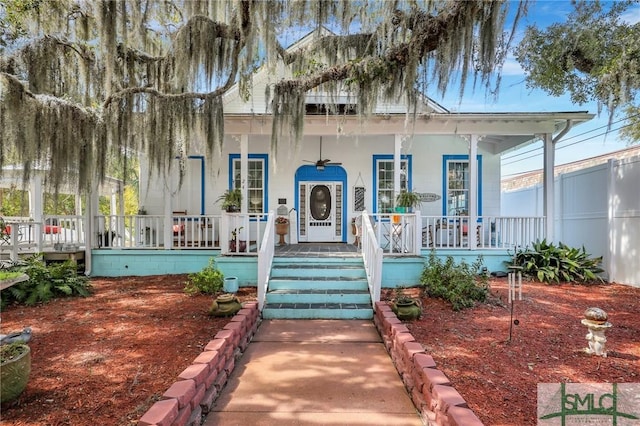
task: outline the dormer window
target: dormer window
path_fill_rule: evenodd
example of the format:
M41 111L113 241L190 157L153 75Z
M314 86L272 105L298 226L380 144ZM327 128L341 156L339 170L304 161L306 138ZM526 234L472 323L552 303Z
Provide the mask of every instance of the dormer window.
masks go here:
M353 115L357 114L356 108L356 104L345 104L343 103L331 105L324 104L307 103L305 106L305 113L308 115L324 115L336 112L341 115Z

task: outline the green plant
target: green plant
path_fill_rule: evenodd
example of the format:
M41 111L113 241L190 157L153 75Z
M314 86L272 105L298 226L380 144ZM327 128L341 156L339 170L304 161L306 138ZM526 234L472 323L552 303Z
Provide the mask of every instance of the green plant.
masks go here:
M533 244L531 248L528 247L515 251L513 263L505 262L507 266L511 264L522 267L523 275L531 277L540 281L550 283L557 282L602 282L602 278L597 275L604 271L600 267L603 257L590 257L584 248L572 248L562 243L557 246L542 239Z
M224 276L222 272L216 267L214 258L210 258L208 265L199 272L188 275L188 280L185 286L184 290L187 294L192 295L201 293L210 294L214 294L218 292L222 289Z
M421 204L421 198L419 193L403 190L397 195L396 200L396 206L401 207L418 208Z
M27 350L25 344L21 342L14 342L12 343L0 345L0 364L3 364L16 358L21 355Z
M237 241L237 239L238 235L243 228L244 227L237 227L239 228L234 228L231 233L232 239L231 237L231 241Z
M22 272L17 271L11 272L4 271L0 271L0 281L5 280L7 280L19 277L19 276L23 275Z
M397 303L408 303L416 300L415 299L409 295L405 294L406 288L401 286L400 287L396 287L394 290L394 296L393 301Z
M14 302L29 305L46 302L56 297L77 296L85 297L91 294L91 286L88 278L78 274L76 264L70 261L62 263L54 263L47 265L41 260L40 255L35 255L26 259L25 263L10 267L8 271L24 273L29 276L29 280L14 285L2 291L2 307Z
M224 192L217 200L217 202L221 202L221 208L229 212L236 211L240 209L242 200L242 193L240 189L231 189Z
M457 311L466 308L472 307L476 301L485 302L489 289L487 274L481 274L483 263L481 256L474 263L469 264L463 260L457 265L452 256L448 256L444 262L432 251L424 266L420 282L425 288L425 292L431 297L441 298L451 303L453 309Z

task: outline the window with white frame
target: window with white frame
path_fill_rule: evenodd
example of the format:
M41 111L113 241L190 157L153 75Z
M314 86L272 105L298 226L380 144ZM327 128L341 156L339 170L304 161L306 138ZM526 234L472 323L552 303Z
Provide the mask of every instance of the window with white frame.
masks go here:
M387 155L374 156L374 167L375 171L374 176L375 195L374 208L377 213L389 213L394 211L395 204L394 183L394 161L393 156ZM400 162L400 190L405 190L410 189L410 156L403 156Z
M469 212L470 173L468 156L460 155L452 155L448 156L444 156L444 196L443 214L449 216L467 216ZM481 214L481 156L478 156L478 214Z
M263 213L267 204L266 195L267 194L266 187L267 180L265 167L266 163L266 155L256 154L249 154L248 163L247 181L246 184L247 189L248 213ZM234 189L242 189L241 174L241 161L240 156L232 153L231 158L231 187Z

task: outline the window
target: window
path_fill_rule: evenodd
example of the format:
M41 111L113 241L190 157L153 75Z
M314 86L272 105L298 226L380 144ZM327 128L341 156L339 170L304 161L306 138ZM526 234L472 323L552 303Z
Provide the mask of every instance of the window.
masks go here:
M374 212L381 213L389 213L394 211L395 204L394 183L394 160L392 155L374 155L374 186L375 190L374 195ZM400 189L403 190L411 189L411 155L403 155L401 159L400 184Z
M247 189L248 213L262 213L266 211L267 201L267 176L266 172L267 154L249 154L247 180L246 187ZM240 155L231 153L230 158L231 165L230 186L233 189L242 189L241 174L241 162Z
M469 163L468 156L464 155L447 155L443 157L444 187L442 192L446 195L443 198L443 215L452 216L465 216L469 214L469 196L470 182ZM478 156L478 214L481 215L481 171L482 167L481 156Z

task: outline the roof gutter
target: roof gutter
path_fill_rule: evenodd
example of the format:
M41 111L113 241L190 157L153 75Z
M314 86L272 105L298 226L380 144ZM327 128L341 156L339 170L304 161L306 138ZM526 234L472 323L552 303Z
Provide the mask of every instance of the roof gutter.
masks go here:
M560 133L555 136L552 140L553 144L555 144L572 129L573 125L573 120L567 118L565 126L560 132Z

